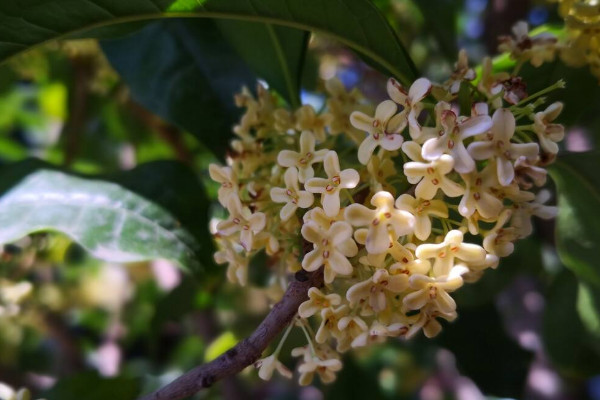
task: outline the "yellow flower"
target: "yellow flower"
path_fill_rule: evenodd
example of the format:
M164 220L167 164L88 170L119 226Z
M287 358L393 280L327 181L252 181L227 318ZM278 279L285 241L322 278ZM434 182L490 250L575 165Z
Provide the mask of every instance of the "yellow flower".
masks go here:
M312 178L306 181L305 187L309 192L321 194L321 202L325 213L329 216L336 216L340 210L340 197L339 193L341 189L347 189L356 187L360 179L357 171L353 169L340 170L339 160L336 151L329 151L326 155L324 161L324 168L328 178Z
M389 247L390 239L395 242L401 235L406 235L412 232L414 225L414 216L406 211L400 210L394 207L394 198L390 193L381 191L375 194L371 200L371 204L375 207L374 211L360 204L353 204L347 207L345 211L346 220L354 226L369 226L366 241L366 248L369 253L376 254L384 252Z
M350 121L354 127L367 133L368 135L361 143L358 150L358 159L361 164L366 165L371 157L374 150L379 146L388 151L394 151L399 149L403 142L403 138L400 133L405 127L407 122L406 117L402 114L396 114L397 106L392 100L385 100L376 107L374 118L359 111L353 112L350 116Z
M410 287L415 291L405 296L403 300L404 306L410 310L419 310L429 304L435 309L443 313L453 313L456 309L456 304L454 300L448 293L456 290L463 285L463 280L461 276L469 270L463 266L457 266L452 269L448 275L439 276L435 278L423 275L416 274L411 276L409 280Z
M286 203L280 212L280 217L282 221L287 221L294 214L298 207L303 208L308 208L313 203L314 199L313 194L306 191L300 191L298 183L298 171L295 167L291 167L284 173L284 179L286 188L281 188L275 187L270 189L270 195L272 200L277 203Z
M451 273L455 264L456 258L466 264L482 262L485 258L486 252L481 246L474 244L463 242L464 236L462 232L458 230L452 230L446 234L443 242L438 244L426 243L417 247L416 252L416 256L421 259L434 259L433 269L433 273L435 277L445 276Z
M306 181L314 176L314 170L312 166L315 163L322 162L328 151L326 149L315 151L315 136L309 131L303 131L300 137L299 142L300 152L296 152L289 150L284 150L280 151L277 158L277 162L284 167L297 167L299 172L298 176L301 183L305 183Z
M299 383L303 386L309 385L313 381L315 373L318 374L323 383L332 383L336 378L336 372L342 369L342 364L340 360L336 358L328 358L326 354L322 351L317 350L317 354L313 356L308 348L296 348L292 350L292 356L302 356L303 360L298 369L300 373Z
M266 217L264 213L260 212L252 213L247 207L243 207L239 199L234 196L230 196L228 202L228 209L230 216L227 220L219 222L217 229L218 233L223 236L229 236L240 231L240 243L246 251L252 251L254 235L264 229L266 222Z
M448 218L448 209L445 202L441 200L426 200L419 198L415 198L408 194L402 194L396 201L395 205L397 209L404 210L412 214L415 218L414 234L420 240L425 240L431 235L431 216L442 218Z
M345 276L352 274L352 266L346 257L352 257L357 254L358 248L352 238L352 228L347 222L335 222L326 230L321 229L316 223L310 221L302 226L301 232L303 237L314 245L314 250L306 254L302 262L302 267L308 271L314 271L324 266L325 283L331 283L337 274Z
M386 269L377 269L371 278L361 282L357 283L347 290L346 297L352 307L367 300L368 305L377 313L386 309L390 298L404 291L408 286L408 276L403 274L394 275L390 275Z
M339 305L341 301L341 297L335 293L326 295L321 292L317 287L311 287L308 292L309 300L305 301L299 306L298 313L302 318L308 318L326 308Z
M429 162L408 162L404 164L404 173L409 178L409 182L418 184L415 190L416 196L430 201L437 193L440 188L448 197L456 197L464 194L464 188L459 184L450 179L446 175L453 171L454 164L454 160L452 156L444 154L439 159Z
M327 114L317 115L312 106L308 105L304 105L296 111L295 115L296 121L296 130L303 131L307 130L313 132L316 138L321 142L325 141L326 133L326 126L330 124L333 118L331 115Z

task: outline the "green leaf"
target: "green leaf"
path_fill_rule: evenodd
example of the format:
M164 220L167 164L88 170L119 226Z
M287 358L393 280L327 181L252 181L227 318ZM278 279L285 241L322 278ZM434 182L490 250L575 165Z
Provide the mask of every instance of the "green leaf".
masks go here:
M599 339L600 339L600 291L583 282L579 282L579 285L577 297L577 310L583 324L589 333Z
M417 76L417 72L405 49L383 15L370 0L258 0L250 1L228 0L205 0L193 11L185 11L193 5L185 1L175 3L171 0L38 0L26 4L22 2L6 1L0 3L0 61L48 40L61 38L93 28L120 23L140 21L166 17L203 17L233 19L282 25L293 28L321 33L337 39L377 63L381 70L407 84ZM171 6L178 12L168 11Z
M307 32L269 24L251 23L242 21L218 20L217 24L223 34L240 55L259 77L265 80L268 84L285 98L294 109L300 105L300 85L307 43L309 36Z
M85 372L66 378L60 380L44 397L49 400L79 400L83 399L90 400L104 400L108 399L115 400L134 400L140 392L140 384L138 380L121 377L113 378L102 378L97 373Z
M198 273L211 261L212 247L207 227L206 202L202 189L195 175L185 167L175 162L153 162L111 177L81 177L59 171L54 167L36 160L28 160L3 168L0 172L0 223L3 228L0 232L0 243L8 243L35 232L55 231L65 234L78 243L97 258L112 262L135 262L161 258L171 260Z
M254 76L235 52L228 45L212 21L180 20L164 20L150 24L140 31L124 38L103 41L102 46L107 58L129 86L135 100L150 110L193 134L216 155L225 155L231 136L231 128L239 119L240 111L234 104L233 94L241 89L244 85L253 86L255 82Z
M563 263L582 279L597 286L600 286L600 268L598 264L598 250L600 243L600 176L597 172L600 166L600 152L561 154L554 165L550 169L550 173L557 185L559 213L557 220L556 236L558 253Z
M551 286L547 295L543 321L543 338L547 353L555 365L564 373L576 376L588 377L600 373L600 343L586 331L582 321L577 312L576 306L577 300L578 282L574 275L567 270L563 270L555 279Z
M456 0L417 0L414 2L418 7L423 15L426 27L431 32L438 43L439 49L448 60L455 61L458 53L456 36L457 8Z

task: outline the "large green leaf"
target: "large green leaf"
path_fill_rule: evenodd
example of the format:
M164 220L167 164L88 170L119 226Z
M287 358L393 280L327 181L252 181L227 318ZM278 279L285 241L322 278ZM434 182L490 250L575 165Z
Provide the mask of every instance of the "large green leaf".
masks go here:
M234 19L275 24L326 34L353 48L375 62L386 73L394 76L401 81L408 83L417 76L416 70L406 51L385 18L370 0L255 0L251 1L229 0L206 0L199 2L163 0L26 0L22 1L4 1L0 3L0 60L44 42L106 25L168 17L200 17ZM187 10L199 4L192 12Z
M54 231L64 233L88 250L94 257L113 262L134 262L161 258L172 260L182 266L198 272L209 262L212 250L207 228L206 203L201 186L193 173L183 166L174 162L156 162L147 164L130 171L106 178L76 176L62 172L47 164L33 159L0 169L1 194L0 199L0 243L8 243L35 232Z
M550 169L551 175L557 185L559 212L557 222L556 236L558 253L564 264L573 271L582 279L600 287L600 267L598 263L598 250L600 243L600 176L597 172L600 166L600 152L581 153L561 154L557 161Z
M231 44L259 77L265 80L268 84L285 98L292 107L298 107L303 63L309 36L307 32L269 24L261 24L241 21L223 20L218 20L217 24L221 31Z
M134 99L153 112L195 135L216 155L224 156L231 137L231 128L239 118L240 110L234 105L233 94L245 85L253 86L255 82L254 76L236 53L229 46L212 21L178 20L165 20L152 23L141 30L123 38L103 41L102 47L110 62L130 87Z
M554 280L547 295L543 321L543 338L547 353L556 366L566 373L576 376L588 377L600 373L600 343L585 328L582 320L577 312L578 282L574 275L567 270L563 270Z

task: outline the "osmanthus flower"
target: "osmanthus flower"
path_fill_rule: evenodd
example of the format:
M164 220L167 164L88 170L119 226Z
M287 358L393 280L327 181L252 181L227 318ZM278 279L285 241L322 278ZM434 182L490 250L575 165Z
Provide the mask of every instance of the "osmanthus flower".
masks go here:
M406 211L400 210L394 207L394 198L390 193L382 191L377 193L371 198L371 204L376 208L372 210L360 204L352 204L347 207L344 214L347 221L355 226L368 226L368 233L366 239L366 248L369 253L376 254L385 252L389 248L390 240L396 241L400 236L409 234L413 231L414 223L414 216Z
M459 230L451 230L446 235L443 242L437 244L427 243L419 245L416 250L416 257L422 259L433 259L433 273L435 277L448 276L454 276L451 272L458 259L463 264L469 265L472 263L477 263L481 262L485 259L486 251L479 245L464 242L464 234Z
M526 157L521 156L516 161L514 166L515 170L515 181L520 187L526 190L531 189L534 185L540 187L546 183L547 177L547 173L546 169L536 165L528 160Z
M538 136L541 148L546 152L552 154L557 154L559 149L556 142L562 141L564 138L564 125L552 123L560 114L564 105L558 101L549 106L543 111L539 112L534 115L534 125L533 130Z
M442 327L437 318L442 318L450 322L454 321L457 317L456 311L454 311L447 313L442 312L436 308L432 303L422 308L414 321L405 335L406 340L415 336L421 329L427 338L432 338L438 335L441 331Z
M230 214L228 219L218 223L217 228L218 233L223 236L229 236L240 231L240 243L246 251L252 250L253 246L254 235L263 230L266 224L266 215L261 212L252 213L247 207L243 207L239 198L234 196L230 196L228 202L227 208Z
M328 151L327 149L315 150L315 136L309 131L303 131L300 136L299 143L300 151L282 150L278 153L277 161L281 166L289 168L295 166L298 170L298 177L300 182L303 183L314 176L314 170L312 165L319 162L322 162Z
M443 122L443 117L447 111L452 111L452 106L448 102L444 101L438 101L434 107L435 123L435 127L425 127L427 126L421 128L421 135L414 141L422 144L428 140L434 138L436 138L443 134L444 130L442 122ZM403 151L414 161L421 161L413 157L405 150L403 144ZM405 142L405 146L406 144L412 142ZM413 144L408 146L414 146ZM420 149L419 152L420 155Z
M511 111L507 109L499 109L494 112L492 119L493 124L491 130L492 136L492 140L488 141L481 141L472 143L468 146L468 150L472 157L477 160L487 160L491 158L495 158L499 183L504 186L509 185L513 180L515 175L513 161L522 156L530 160L535 160L539 153L539 147L537 143L512 143L511 140L515 131L515 118Z
M387 85L387 92L389 97L396 103L403 107L401 115L406 118L409 126L409 132L412 139L415 140L421 135L421 126L417 119L423 109L421 102L429 93L432 87L431 82L425 78L419 78L413 83L407 92L403 86L393 78L389 78Z
M221 247L214 255L215 262L218 264L228 264L226 275L229 281L233 283L237 283L241 286L245 286L247 283L249 258L243 253L243 248L227 239L219 240Z
M463 284L463 280L461 276L469 270L465 266L459 265L453 267L448 274L434 277L416 274L411 276L409 280L410 286L414 291L405 296L403 300L403 305L410 310L419 310L428 305L432 305L434 309L446 314L453 313L456 309L456 304L454 300L448 293L459 289Z
M550 219L556 217L559 209L555 206L551 206L544 204L552 198L550 192L546 190L541 190L536 196L534 201L530 202L515 203L513 206L511 222L511 226L517 229L520 238L528 236L532 233L533 229L532 222L532 215L542 219Z
M352 341L351 346L353 348L358 348L370 345L384 342L387 337L399 337L404 335L408 332L409 326L403 323L395 323L388 325L384 324L379 321L375 320L369 329L358 336Z
M324 265L324 277L327 284L332 283L336 275L348 276L352 273L353 267L346 257L352 257L356 255L358 251L356 244L353 240L347 240L352 238L352 228L347 222L334 222L327 230L322 229L316 223L312 222L305 223L302 227L301 231L303 238L314 244L314 250L306 254L302 261L302 267L307 271L315 271Z
M340 305L341 301L341 297L337 294L333 293L327 295L323 293L316 287L309 288L308 294L309 300L305 301L299 306L298 313L300 317L304 318L308 318L313 315L319 313L324 309Z
M227 207L229 197L232 195L238 197L238 185L237 178L231 167L221 167L215 164L209 164L209 174L212 180L221 184L221 186L218 190L218 200L222 206Z
M309 210L304 214L303 219L304 223L311 221L317 224L321 229L326 230L335 222L341 221L345 221L344 210L340 210L337 215L331 217L327 215L323 209L319 207L316 207Z
M363 96L358 88L354 88L349 91L347 91L342 82L338 78L333 78L325 81L325 87L330 96L326 103L328 112L333 118L329 126L329 134L336 135L344 133L357 143L361 142L364 136L364 133L353 127L350 121L350 114L355 111L360 111L369 114L372 110L372 106L362 103Z
M531 36L529 34L529 28L527 23L523 21L519 21L514 25L512 29L514 37L506 36L499 37L500 42L499 51L510 53L512 57L520 61L530 61L534 67L539 67L545 62L549 62L554 60L556 49L557 38L550 33L546 32Z
M469 67L468 61L468 57L467 53L465 49L460 49L457 62L455 63L454 70L450 78L446 84L450 93L454 95L458 93L462 82L465 81L469 82L472 81L476 78L476 74L474 70Z
M410 183L418 183L415 192L416 196L428 200L433 199L440 188L448 197L456 197L464 194L464 188L458 183L445 176L453 171L454 164L454 160L452 156L444 154L439 159L429 162L408 162L404 164L404 172Z
M514 243L519 237L517 229L513 227L504 227L504 226L512 216L512 210L506 208L500 215L494 227L484 235L483 246L486 251L499 257L505 257L513 253L514 249Z
M326 155L324 161L324 168L328 178L312 178L307 180L305 184L305 189L313 193L321 193L321 203L325 212L329 216L334 216L338 214L340 209L340 195L339 193L341 189L348 189L356 187L360 179L358 172L353 169L340 170L338 155L335 151L329 151Z
M299 383L303 386L309 385L313 380L315 374L318 374L320 379L324 383L332 383L336 378L336 372L342 370L342 362L337 358L328 358L327 355L332 355L331 352L326 353L317 349L315 356L311 353L311 349L307 347L300 347L292 350L291 354L295 357L304 357L298 369L300 374Z
M298 207L303 208L307 208L311 206L314 200L313 194L306 191L300 190L298 180L298 170L294 167L289 167L284 174L284 180L286 188L273 187L270 191L270 196L273 201L277 203L285 203L280 212L280 217L282 221L287 221L296 211Z
M330 338L334 338L339 340L342 336L342 332L339 330L338 325L339 321L348 314L350 310L347 305L343 305L337 308L329 307L321 310L321 323L316 333L315 338L316 342L321 344L326 342Z
M388 305L388 299L404 291L408 286L408 276L403 274L390 275L386 269L380 268L375 271L371 278L355 284L347 290L346 297L349 302L353 306L366 301L372 309L377 313L386 309Z
M367 165L367 177L369 181L373 192L377 192L382 190L389 191L393 191L393 186L387 183L387 179L396 175L397 173L394 163L391 159L383 155L379 156L375 156L371 157Z
M408 194L403 194L395 201L395 208L406 211L415 216L414 233L419 240L425 240L430 236L432 224L431 221L431 217L444 218L448 218L448 208L445 202L441 200L427 200L420 198L416 198Z
M322 143L326 137L326 128L331 122L333 118L330 114L324 114L318 115L312 106L308 105L304 105L296 111L295 115L296 123L296 130L301 131L308 130L314 133L315 137Z
M427 160L431 161L439 159L444 154L450 154L454 159L454 169L460 173L472 172L475 168L475 163L464 146L463 141L467 138L487 132L492 127L492 119L488 116L480 115L468 118L466 117L459 119L453 111L447 110L442 113L441 120L442 128L439 133L439 137L430 139L423 144L422 151L422 156Z
M502 201L492 192L492 188L498 186L497 169L494 162L490 162L481 172L473 172L461 175L466 186L464 194L458 206L458 210L461 215L467 218L471 216L477 211L481 217L485 219L496 218L501 211L503 207Z
M492 59L489 57L485 57L482 63L482 69L481 78L477 86L479 91L486 95L491 105L494 109L500 108L502 105L502 92L504 88L502 83L510 78L510 74L506 72L502 72L494 73Z
M259 369L258 375L262 379L267 381L271 379L275 370L281 375L289 379L293 376L291 371L280 362L277 357L277 354L273 354L265 358L259 360L255 362L254 366Z
M371 117L359 111L353 112L350 116L350 121L354 127L367 133L368 135L361 143L358 150L358 159L361 164L366 165L371 157L374 150L379 146L388 151L394 151L399 149L403 142L403 138L400 132L405 128L407 121L403 114L396 114L397 110L397 106L392 100L385 100L377 106L374 117Z
M340 352L345 352L351 347L351 343L359 336L364 332L368 330L368 326L364 320L360 317L355 315L348 315L341 318L338 323L338 328L341 333L341 337L337 341L337 345L336 349Z

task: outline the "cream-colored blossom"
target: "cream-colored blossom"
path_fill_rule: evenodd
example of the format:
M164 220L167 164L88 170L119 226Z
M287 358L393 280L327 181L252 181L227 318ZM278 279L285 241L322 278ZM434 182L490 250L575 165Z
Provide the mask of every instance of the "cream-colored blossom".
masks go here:
M416 250L416 256L421 259L434 259L433 270L433 274L437 277L449 275L457 260L461 260L461 264L471 265L469 264L481 262L485 259L486 252L481 246L474 244L464 242L464 236L462 232L458 230L452 230L446 234L443 242L438 244L428 243L419 245Z
M499 257L505 257L513 253L514 249L514 242L519 238L517 230L513 227L504 227L512 215L512 211L510 209L506 209L499 216L495 226L484 236L483 245L484 249L488 252Z
M361 317L354 315L348 315L341 318L338 323L338 328L341 333L341 337L337 341L337 345L336 349L341 352L344 352L350 349L352 342L359 336L363 333L368 330L368 326Z
M465 118L459 119L454 112L447 110L442 113L441 119L442 128L439 133L439 137L430 139L423 144L422 151L422 156L427 160L431 161L439 159L444 154L448 154L452 156L454 160L454 169L460 173L472 172L475 168L475 163L464 146L463 141L467 138L487 132L492 127L492 119L488 116L480 115L469 118Z
M325 141L326 133L326 128L331 122L333 118L330 114L324 114L318 115L312 106L308 105L304 105L296 111L295 115L296 123L296 129L299 131L305 131L305 130L313 132L316 138L321 142Z
M387 183L386 180L396 175L397 172L392 159L383 155L379 156L375 156L371 157L367 165L367 178L370 182L372 192L376 192L384 190L387 191L393 191L393 186Z
M466 186L464 194L459 204L458 209L459 213L465 217L470 217L476 211L484 218L488 219L497 217L503 207L502 203L494 194L491 189L498 185L497 173L495 163L491 162L480 172L473 172L469 174L463 174L461 176Z
M485 57L482 63L482 74L477 87L481 92L485 94L489 101L491 101L491 106L495 109L502 107L502 92L504 88L502 83L510 78L510 74L506 72L502 72L494 73L492 59L489 57Z
M279 361L276 354L272 354L272 355L259 360L253 365L260 370L259 371L258 374L260 378L267 381L271 379L273 374L276 369L279 374L289 379L293 378L292 372Z
M456 311L445 313L438 310L434 304L430 304L423 307L417 317L417 320L413 323L405 336L408 340L422 330L424 334L427 338L432 338L438 335L441 331L442 327L437 318L442 318L450 322L455 320L457 317Z
M554 60L557 40L555 36L550 33L546 32L531 36L529 34L529 29L528 24L524 21L518 21L512 28L514 37L508 36L503 36L499 38L500 42L499 49L500 52L506 52L510 53L512 57L520 61L530 61L534 67L539 67L545 62L550 62Z
M405 127L407 122L405 117L401 114L396 114L397 110L397 106L392 100L386 100L379 104L375 111L374 117L371 117L359 111L353 112L350 117L350 121L354 127L367 133L368 135L361 143L358 150L358 156L359 162L366 166L374 150L379 146L388 151L394 151L399 149L403 142L403 138L400 133Z
M365 346L384 342L387 337L399 337L405 335L409 329L408 325L401 323L395 323L388 325L384 324L379 321L375 320L369 329L358 336L352 341L351 346L354 348L365 347Z
M286 188L273 187L270 191L270 196L273 201L277 203L286 203L280 212L280 217L282 221L286 221L294 214L298 207L303 208L307 208L311 206L314 200L313 194L306 191L300 190L298 182L298 171L294 166L287 169L284 175L284 180Z
M244 287L247 283L249 258L243 252L243 248L232 243L227 239L219 241L222 248L213 254L216 264L223 264L227 263L228 265L226 276L231 283L236 283Z
M221 167L215 164L209 164L209 173L212 180L222 184L218 191L218 201L225 207L227 208L229 196L238 196L238 185L237 178L231 167Z
M313 164L324 161L323 160L328 151L327 149L315 150L315 136L309 131L303 131L300 136L299 143L300 151L282 150L278 153L277 162L284 167L294 167L298 168L298 178L301 183L305 183L307 179L313 178L314 174Z
M366 301L375 312L379 312L385 310L388 304L388 299L404 291L408 286L408 276L403 274L390 275L386 269L377 269L371 278L355 284L347 290L346 297L352 306Z
M529 202L517 203L513 205L513 211L511 221L511 226L516 228L520 237L522 238L530 235L533 230L532 221L531 219L533 215L543 219L550 219L556 217L559 209L555 206L551 206L544 204L549 201L551 196L550 192L546 190L542 190L536 196L535 201Z
M347 305L343 305L337 308L328 307L321 310L321 323L316 333L315 338L316 342L321 344L326 342L331 337L338 339L342 338L342 334L338 327L338 322L349 313L349 308Z
M539 187L545 185L547 178L547 170L538 166L531 162L525 157L521 156L515 162L514 168L515 170L515 180L520 187L526 190L532 188L534 185Z
M415 218L414 232L416 237L420 240L425 240L431 235L431 217L444 218L448 218L448 209L445 202L441 200L427 200L420 198L416 198L408 194L403 194L396 200L395 205L396 209L404 210L412 214Z
M413 83L407 92L403 86L392 78L388 80L387 88L388 96L395 102L403 107L402 116L406 118L409 126L409 132L412 139L415 140L421 135L421 127L418 118L423 108L422 100L429 94L432 86L430 81L425 78L419 78Z
M297 357L302 355L303 359L298 369L300 374L299 381L300 385L305 386L311 384L315 374L318 374L320 379L324 383L332 383L336 378L336 372L342 369L342 364L340 360L336 358L325 358L323 352L317 352L320 354L312 355L309 348L302 348L296 348L292 350L292 356Z
M507 109L499 109L494 112L492 119L493 123L491 130L492 136L492 140L488 141L481 141L472 143L468 146L468 150L472 157L477 160L487 160L491 158L495 158L499 183L504 186L508 185L513 181L515 173L513 163L518 157L523 156L530 160L535 160L540 152L537 143L512 143L511 140L515 131L515 118L511 111Z
M557 142L562 141L565 134L563 125L552 123L561 113L563 106L563 104L559 102L555 102L549 106L543 111L539 112L534 115L534 126L533 130L537 134L541 148L546 152L552 154L558 153L558 147Z
M409 282L410 286L414 291L405 296L403 300L404 306L410 310L419 310L429 304L439 311L446 314L456 311L456 304L454 300L448 293L456 290L463 285L463 280L461 276L469 270L463 266L456 266L451 269L447 275L439 276L435 278L424 275L415 274L410 277Z
M455 63L454 70L450 78L445 85L448 89L450 93L454 95L458 94L460 87L461 83L465 81L469 82L474 80L476 78L476 74L474 70L468 66L468 57L467 53L465 49L460 49L457 62Z
M326 155L324 161L324 168L328 178L312 178L306 181L305 187L309 192L321 194L321 203L325 212L329 216L333 216L337 215L340 209L340 190L352 188L356 187L360 179L358 172L353 169L340 170L339 160L336 151L329 151Z
M464 189L461 185L447 177L446 175L453 171L454 164L454 160L452 156L444 154L439 159L429 162L409 162L404 164L404 173L409 178L409 182L414 183L419 182L414 193L419 197L428 200L432 200L440 188L448 197L456 197L464 194Z
M336 275L348 276L352 273L352 266L346 257L352 257L356 255L358 251L356 244L353 240L349 240L352 236L352 228L347 222L335 222L326 230L321 229L316 223L308 222L303 225L301 231L303 237L314 245L314 250L306 254L302 262L302 267L308 271L314 271L324 266L325 283L331 283Z
M308 318L326 308L334 306L338 306L341 302L341 298L337 293L327 294L322 293L317 287L313 287L309 289L308 294L309 300L305 301L299 306L298 313L302 318Z
M414 141L423 145L428 139L437 138L444 133L443 121L444 117L447 111L452 111L452 106L448 102L444 101L440 101L436 103L434 108L435 122L435 127L429 127L425 126L421 128L421 135ZM422 161L415 158L408 155L414 161ZM408 154L404 149L404 144L403 147L403 151ZM405 142L406 144L411 142ZM413 144L408 146L414 146Z
M227 220L219 222L217 229L218 233L223 236L229 236L240 231L240 243L246 251L252 251L254 235L263 230L266 224L266 217L264 213L260 212L252 213L247 207L243 207L238 197L230 196L228 202L228 209L230 216Z
M413 231L414 223L414 216L408 212L394 207L394 198L389 192L377 192L372 198L370 203L376 208L372 210L360 204L353 204L347 207L345 211L345 217L348 222L355 226L369 226L366 241L366 248L369 253L376 254L384 252L389 246L390 239L397 240L400 236L409 234Z

